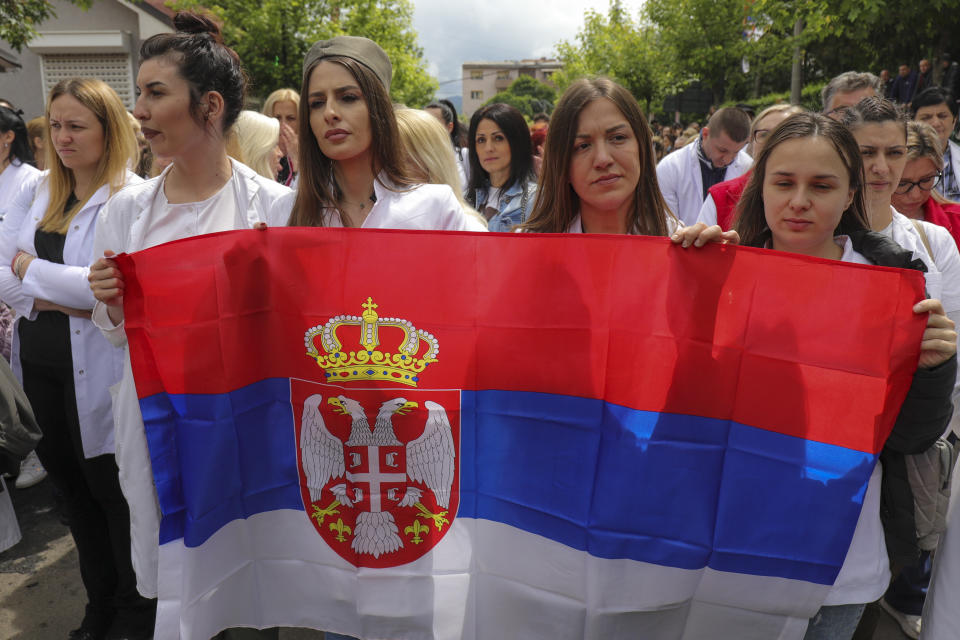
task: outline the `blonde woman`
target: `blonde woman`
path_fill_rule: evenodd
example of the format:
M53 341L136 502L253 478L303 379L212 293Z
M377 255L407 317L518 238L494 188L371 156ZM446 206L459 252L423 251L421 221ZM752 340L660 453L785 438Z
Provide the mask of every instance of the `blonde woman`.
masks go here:
M46 118L43 116L39 116L28 121L26 124L29 140L35 163L37 169L43 171L46 167L45 161L46 145L45 133L47 128Z
M891 200L893 206L896 210L909 218L930 222L946 228L960 248L960 204L947 199L936 190L942 180L942 175L944 168L944 158L939 136L932 126L923 122L912 121L907 124L907 162Z
M284 88L272 92L265 101L262 113L267 116L277 119L280 124L280 145L283 156L281 162L282 170L275 176L278 181L288 186L295 187L295 180L298 169L299 157L299 120L300 96L294 89Z
M396 114L402 152L406 158L408 171L416 180L431 184L445 184L451 187L465 212L473 216L486 227L486 222L481 215L466 203L460 190L460 179L457 160L449 142L448 133L440 122L426 110L400 109Z
M236 158L264 177L274 179L281 170L281 160L283 156L279 139L281 126L277 119L269 117L253 111L242 111L239 116L233 128L241 157Z
M89 319L95 300L87 284L88 265L93 261L93 241L100 209L115 192L142 181L128 169L138 156L135 137L121 100L108 85L97 79L67 79L54 86L46 107L49 171L33 189L22 189L7 215L0 240L0 298L18 312L12 358L44 436L36 451L57 488L63 494L88 601L82 623L68 636L74 640L109 638L146 638L152 633L156 602L139 596L130 554L130 514L120 488L115 455L113 418L109 388L121 379L123 351L112 348Z

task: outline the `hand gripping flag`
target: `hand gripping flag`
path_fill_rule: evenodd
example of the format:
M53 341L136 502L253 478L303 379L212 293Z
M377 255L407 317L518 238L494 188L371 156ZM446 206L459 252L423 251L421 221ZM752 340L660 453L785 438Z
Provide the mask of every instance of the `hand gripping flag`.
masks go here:
M924 290L921 274L735 247L680 248L659 237L509 235L337 229L271 229L224 233L184 240L118 258L126 278L126 333L161 507L160 598L157 638L205 639L226 626L304 626L378 639L788 638L800 635L839 573L859 515L866 485L912 379L925 321L910 311Z

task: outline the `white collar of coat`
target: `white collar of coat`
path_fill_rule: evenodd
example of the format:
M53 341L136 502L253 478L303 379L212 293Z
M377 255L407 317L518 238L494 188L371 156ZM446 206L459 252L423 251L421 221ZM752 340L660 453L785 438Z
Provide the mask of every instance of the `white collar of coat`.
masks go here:
M84 205L83 209L104 204L113 195L111 192L111 185L105 183L90 197ZM132 184L137 184L141 182L138 176L130 171L125 169L124 180L118 191ZM49 180L49 170L44 170L41 175L42 180Z

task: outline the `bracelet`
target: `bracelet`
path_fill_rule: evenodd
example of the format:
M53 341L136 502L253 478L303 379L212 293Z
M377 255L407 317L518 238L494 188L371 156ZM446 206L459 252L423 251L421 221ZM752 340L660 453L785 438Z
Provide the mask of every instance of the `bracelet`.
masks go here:
M20 252L16 256L14 260L13 267L13 271L17 278L22 280L21 269L25 255L24 253Z

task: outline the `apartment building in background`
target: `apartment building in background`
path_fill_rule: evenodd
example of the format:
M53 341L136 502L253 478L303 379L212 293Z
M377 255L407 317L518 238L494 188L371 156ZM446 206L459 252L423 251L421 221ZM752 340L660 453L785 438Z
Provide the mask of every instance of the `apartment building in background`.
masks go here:
M551 75L562 67L562 62L552 59L540 58L501 62L483 61L464 62L462 66L462 112L468 118L485 102L499 92L508 88L512 82L523 74L549 84Z

